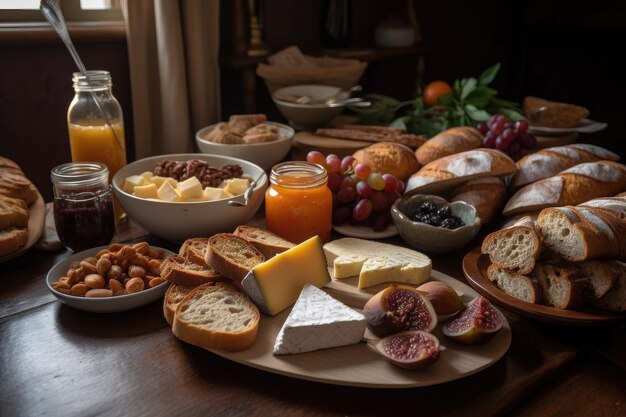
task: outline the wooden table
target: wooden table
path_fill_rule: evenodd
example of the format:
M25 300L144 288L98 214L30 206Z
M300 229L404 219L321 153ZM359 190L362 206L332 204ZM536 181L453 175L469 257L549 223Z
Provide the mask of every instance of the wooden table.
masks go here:
M54 253L33 251L0 266L0 416L84 416L88 415L133 416L145 415L278 416L400 416L404 415L455 416L626 416L626 332L622 325L588 329L570 328L535 322L505 311L512 328L513 340L508 353L493 366L475 375L449 383L423 388L388 390L345 387L298 380L258 370L228 361L209 352L182 342L175 338L163 317L162 304L158 302L124 313L99 315L72 309L57 301L45 287L45 274L57 262L71 254L67 251ZM463 281L460 265L463 252L433 258L434 268ZM150 243L176 250L176 246L148 237Z

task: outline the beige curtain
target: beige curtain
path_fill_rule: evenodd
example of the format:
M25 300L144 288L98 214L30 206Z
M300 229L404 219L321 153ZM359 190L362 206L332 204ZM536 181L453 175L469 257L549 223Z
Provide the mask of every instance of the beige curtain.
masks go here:
M132 96L135 149L137 158L161 154L187 152L194 150L195 132L200 128L220 120L218 49L219 45L219 0L125 0L123 5L129 56Z

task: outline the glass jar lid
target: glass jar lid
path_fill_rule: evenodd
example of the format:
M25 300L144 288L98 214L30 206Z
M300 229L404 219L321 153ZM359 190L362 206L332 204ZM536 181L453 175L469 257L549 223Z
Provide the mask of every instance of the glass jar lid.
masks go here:
M328 177L326 169L320 165L302 161L291 161L277 164L272 169L270 175L270 182L275 185L288 188L311 188L320 186L326 184Z
M73 86L76 91L99 89L109 89L112 85L112 79L110 74L108 71L100 70L89 70L84 74L77 72L73 73L72 82L73 80Z
M51 181L56 185L62 185L68 187L85 187L97 185L103 183L108 183L108 179L109 171L106 165L98 162L72 162L57 166L51 170Z

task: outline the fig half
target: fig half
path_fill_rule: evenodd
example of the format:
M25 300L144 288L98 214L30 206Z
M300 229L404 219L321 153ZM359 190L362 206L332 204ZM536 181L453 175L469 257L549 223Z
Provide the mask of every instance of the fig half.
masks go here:
M443 325L442 330L444 335L462 344L472 345L485 343L495 336L502 326L504 318L501 312L489 302L486 298L479 296L466 305L464 309L455 317Z
M418 291L422 292L431 303L436 311L439 322L443 322L451 318L455 315L462 309L463 305L461 298L453 287L446 283L441 281L429 281L417 287Z
M393 285L381 291L368 300L363 311L368 326L372 332L381 337L407 330L415 330L432 331L437 324L437 315L430 301L413 287L402 285Z
M377 340L368 340L368 345L390 362L395 365L407 369L420 369L436 361L441 351L445 350L445 347L440 345L439 340L433 335L427 332L416 330L408 330Z

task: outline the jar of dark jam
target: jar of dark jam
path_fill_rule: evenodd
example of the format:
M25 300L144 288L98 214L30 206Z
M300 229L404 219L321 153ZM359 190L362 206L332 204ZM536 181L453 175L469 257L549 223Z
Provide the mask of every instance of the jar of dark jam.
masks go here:
M109 172L107 166L101 163L93 162L81 162L77 163L67 163L56 167L50 172L54 190L54 216L57 233L63 245L72 251L77 252L110 243L115 231L115 222L112 196L108 181Z

